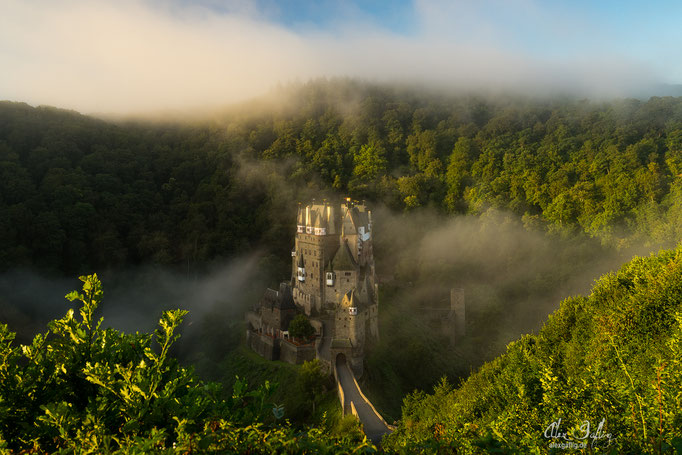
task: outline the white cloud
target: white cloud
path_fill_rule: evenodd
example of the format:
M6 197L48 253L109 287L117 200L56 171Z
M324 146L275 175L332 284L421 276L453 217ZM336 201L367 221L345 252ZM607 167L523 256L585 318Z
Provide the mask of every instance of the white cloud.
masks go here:
M414 5L422 28L416 36L402 36L369 27L367 20L351 21L329 30L293 31L266 19L249 1L234 2L231 9L215 10L210 2L197 6L138 0L105 1L101 0L1 0L0 15L0 98L72 108L86 112L125 112L221 105L261 94L277 83L323 76L354 76L384 80L405 80L459 87L483 87L546 90L566 85L614 95L651 77L641 66L624 59L611 58L608 63L599 55L584 55L579 59L549 61L517 45L510 30L495 30L495 20L487 20L487 12L464 1L448 7L445 2L421 0ZM541 15L530 0L516 0L517 13L529 15L531 24L541 22ZM495 8L496 0L487 5Z

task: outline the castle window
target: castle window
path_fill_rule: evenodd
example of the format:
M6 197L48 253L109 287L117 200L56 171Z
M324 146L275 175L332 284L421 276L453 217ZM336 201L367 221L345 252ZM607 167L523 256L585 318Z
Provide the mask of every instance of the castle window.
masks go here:
M345 272L345 276L351 276L351 272Z

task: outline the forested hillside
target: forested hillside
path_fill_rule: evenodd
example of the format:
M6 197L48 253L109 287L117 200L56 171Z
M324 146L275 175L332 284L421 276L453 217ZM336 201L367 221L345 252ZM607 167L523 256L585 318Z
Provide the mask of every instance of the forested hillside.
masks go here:
M456 390L444 380L430 396L419 391L405 398L400 428L390 436L385 446L393 450L409 453L425 449L469 453L484 449L504 453L547 453L551 443L585 442L597 453L614 450L619 453L682 453L682 277L682 247L645 258L635 258L616 273L601 277L589 297L567 298L546 323L537 336L528 335L508 345L506 353L486 364ZM556 421L554 429L546 430Z
M258 244L271 226L267 221L268 205L261 190L236 183L234 159L222 135L205 127L166 126L129 124L117 125L50 108L32 108L26 105L3 103L0 115L0 221L0 268L5 270L16 265L34 266L63 273L148 262L167 264L207 261L241 252Z
M442 94L340 79L287 87L259 100L191 119L103 120L53 108L0 101L0 273L22 270L60 276L119 270L131 274L147 264L195 280L207 270L235 270L234 258L255 257L243 282L288 280L297 201L346 196L369 201L376 217L375 253L381 284L381 341L368 350L363 389L389 421L399 417L401 398L415 389L428 390L444 375L456 384L522 334L535 331L563 297L587 290L593 278L623 262L635 247L677 244L682 235L682 98L627 99L599 102L566 98L543 99ZM603 418L623 450L671 443L679 424L675 352L679 329L677 251L651 259L637 260L617 274L602 279L591 297L568 299L540 333L510 344L505 355L486 365L459 390L444 384L432 396L413 394L405 401L400 429L386 447L410 452L423 446L473 450L475 442L525 451L546 446L541 426L561 417L567 426L586 419L597 423ZM226 329L226 307L235 315L244 303L233 296L212 296L195 321L193 341L183 357L225 383L234 382L234 371L249 371L251 363L233 352L237 335L214 342ZM467 304L467 335L452 346L437 317L453 287L463 288ZM21 356L5 330L5 344L14 362ZM45 420L44 431L58 434L57 422ZM120 351L122 361L140 360L135 352ZM3 310L19 322L31 315ZM43 411L32 409L21 418L27 422ZM199 386L199 380L179 372L187 383ZM2 294L0 302L8 308L15 303ZM221 307L208 307L219 299L231 301ZM159 285L141 278L145 290ZM566 403L567 414L551 414ZM168 420L170 410L163 408L159 418ZM40 367L27 375L48 375ZM45 447L57 447L42 436ZM134 339L116 335L125 344ZM78 412L90 412L79 402ZM59 415L70 415L62 405Z
M0 270L23 265L67 273L146 262L193 265L264 246L269 250L285 254L293 204L299 198L348 194L358 199L369 199L402 211L428 205L444 213L481 213L490 207L502 208L526 217L529 222L546 221L554 229L583 231L611 245L621 246L646 240L661 241L679 238L682 161L682 101L678 98L653 98L647 101L627 100L598 103L565 99L546 101L512 97L493 100L471 96L447 96L370 85L346 80L331 80L283 89L276 101L255 102L193 123L107 122L56 109L4 102L0 111Z

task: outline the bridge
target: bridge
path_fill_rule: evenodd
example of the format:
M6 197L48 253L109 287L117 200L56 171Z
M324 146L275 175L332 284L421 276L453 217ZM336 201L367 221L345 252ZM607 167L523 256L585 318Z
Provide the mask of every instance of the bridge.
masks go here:
M335 363L334 374L336 379L339 397L342 407L344 415L349 414L355 415L363 425L364 431L368 438L375 444L379 444L384 434L390 433L392 429L385 421L367 398L362 392L346 359L345 355L341 353L337 355Z

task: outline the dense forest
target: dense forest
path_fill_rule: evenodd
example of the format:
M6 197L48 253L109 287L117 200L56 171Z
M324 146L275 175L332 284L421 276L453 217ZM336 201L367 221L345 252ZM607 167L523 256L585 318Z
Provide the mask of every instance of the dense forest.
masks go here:
M544 100L437 95L364 84L345 80L317 81L284 90L275 101L263 100L188 123L170 122L107 122L52 108L4 102L0 106L0 270L23 265L70 274L89 270L146 262L192 266L265 245L269 251L285 252L295 199L343 194L382 203L398 211L430 206L443 213L481 214L493 206L524 216L528 223L547 223L550 229L584 232L610 245L621 246L644 241L662 241L679 239L682 162L682 101L678 98L653 98L645 102L632 99L599 103L568 99Z
M547 445L538 429L560 400L559 392L609 383L608 399L595 398L594 403L613 403L614 409L583 408L577 401L563 421L606 418L621 448L661 449L675 434L661 425L677 426L673 378L679 367L667 350L675 341L673 274L677 253L665 253L657 259L635 261L616 275L602 279L591 297L566 300L540 333L509 342L538 329L564 296L588 291L593 279L638 253L678 243L682 226L682 97L596 101L567 98L543 99L446 94L336 79L282 88L266 97L221 111L190 118L104 120L54 108L0 102L0 273L24 270L60 277L153 266L197 276L237 257L256 254L258 274L273 284L289 278L289 259L297 201L348 196L371 203L376 216L375 254L381 283L381 341L368 352L363 388L388 420L400 420L400 428L385 446L395 451L505 448L522 452ZM271 374L294 381L298 373L256 368L234 339L220 339L225 323L214 314L197 323L199 339L216 338L209 351L182 355L181 364L194 363L202 374L222 382L227 389L244 387L234 374L251 374L251 385ZM131 429L126 444L161 444L206 433L217 410L236 412L227 391L199 410L160 408L144 430ZM422 308L442 305L451 287L463 287L467 301L467 336L453 347L434 325L434 316ZM640 334L620 319L609 320L616 307L635 318L646 288L651 293L651 331ZM300 426L282 429L282 440L309 424L335 426L323 416L310 416L289 399L286 416ZM99 414L66 392L57 398L80 412L119 426L124 414ZM74 381L91 381L92 400L114 404L81 369ZM200 412L187 432L169 417L187 412ZM123 376L125 363L142 360L138 353L115 349ZM254 415L219 425L276 424ZM20 355L5 327L4 346L15 363ZM200 394L201 381L184 370L177 374ZM611 345L603 337L594 327L602 322L612 324ZM595 357L605 367L576 373ZM44 422L45 434L59 434L58 422ZM166 434L147 440L151 430L168 424ZM32 381L48 372L26 366ZM43 410L30 408L22 418L26 422ZM67 447L39 436L44 447ZM66 433L94 431L71 425ZM349 448L364 444L358 438L346 441ZM14 304L7 295L1 295L2 307ZM479 372L464 382L473 370L490 360ZM112 430L107 444L122 436ZM661 410L660 429L652 414ZM311 447L337 444L326 439ZM442 376L448 378L426 395ZM550 396L548 381L558 384ZM21 431L7 423L4 431ZM21 396L20 387L6 392Z

